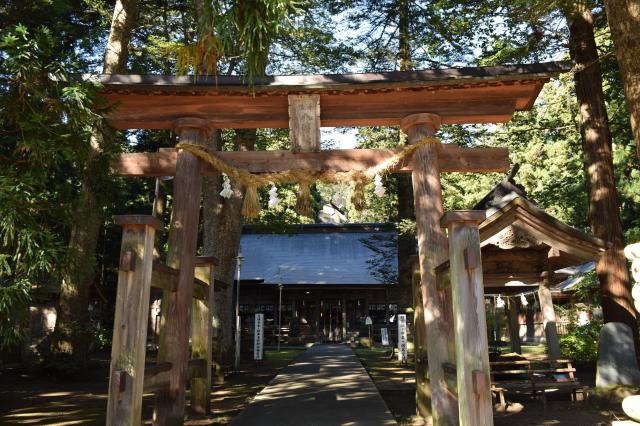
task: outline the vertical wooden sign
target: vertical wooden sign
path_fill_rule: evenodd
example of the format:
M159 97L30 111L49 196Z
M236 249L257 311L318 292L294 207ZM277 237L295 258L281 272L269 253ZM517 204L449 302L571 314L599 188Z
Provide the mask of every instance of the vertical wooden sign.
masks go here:
M255 316L254 339L254 360L263 360L263 354L264 322L264 314L258 312Z
M398 314L397 319L398 317L398 361L405 363L407 362L408 351L407 350L407 333L406 314Z
M388 328L381 328L381 342L383 346L388 346L389 344Z

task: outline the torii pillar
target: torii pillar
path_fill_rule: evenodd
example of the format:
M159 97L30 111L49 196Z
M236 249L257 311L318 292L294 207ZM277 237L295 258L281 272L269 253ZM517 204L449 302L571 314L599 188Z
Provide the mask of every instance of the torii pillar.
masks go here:
M200 159L185 150L179 150L173 187L173 208L167 258L167 265L179 271L176 291L166 294L163 299L162 314L163 321L158 358L158 362L169 362L173 366L168 373L169 381L168 386L157 393L153 422L157 425L183 424L186 392L186 385L189 378L188 371L190 327L194 280L202 181ZM195 144L203 144L210 133L211 127L207 121L199 118L180 118L174 124L174 131L180 136L180 141Z
M414 154L412 177L419 255L421 290L424 318L423 325L426 336L426 346L428 362L433 425L458 425L458 409L456 397L447 390L442 363L455 361L447 349L453 338L453 324L446 321L445 310L445 303L451 303L438 293L435 268L448 257L448 246L447 239L440 225L440 220L444 213L438 156L440 143L434 142L418 148ZM401 120L400 126L403 132L407 134L409 144L415 144L427 137L433 137L441 124L440 116L434 114L425 113L410 115Z

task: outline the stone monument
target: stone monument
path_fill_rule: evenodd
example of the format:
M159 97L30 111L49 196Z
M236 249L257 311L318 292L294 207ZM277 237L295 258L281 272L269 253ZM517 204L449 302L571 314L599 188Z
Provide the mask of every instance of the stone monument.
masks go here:
M599 346L599 353L597 366L596 387L603 387L617 385L640 385L640 373L635 356L634 343L631 328L624 323L612 322L604 325L600 333Z

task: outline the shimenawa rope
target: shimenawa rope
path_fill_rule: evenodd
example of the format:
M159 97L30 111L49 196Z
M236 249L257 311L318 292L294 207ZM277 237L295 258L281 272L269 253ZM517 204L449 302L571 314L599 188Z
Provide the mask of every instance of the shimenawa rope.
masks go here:
M232 166L217 155L215 151L211 151L197 144L179 143L176 148L185 150L211 165L215 169L228 175L230 179L245 186L246 190L242 212L247 217L256 217L260 211L260 201L257 191L258 187L270 184L298 183L299 189L296 206L298 213L309 217L312 212L310 185L317 180L327 183L339 183L354 182L355 185L351 200L357 210L361 210L365 208L364 189L368 181L378 174L381 175L387 173L418 148L433 143L440 143L439 139L434 137L425 137L416 143L405 147L404 149L381 163L362 171L337 172L330 170L323 171L303 170L291 170L280 172L254 174L244 169Z

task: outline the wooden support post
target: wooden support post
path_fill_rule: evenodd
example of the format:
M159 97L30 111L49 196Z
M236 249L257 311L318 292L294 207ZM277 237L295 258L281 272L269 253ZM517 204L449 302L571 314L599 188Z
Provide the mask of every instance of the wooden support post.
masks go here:
M297 299L295 296L296 293L293 293L291 301L292 307L292 318L298 318L297 303Z
M168 372L169 382L168 387L156 393L156 403L154 415L154 424L161 425L183 424L188 369L189 341L193 292L194 269L200 206L202 179L200 171L201 166L199 159L186 151L181 150L178 155L175 177L173 187L173 207L167 259L168 266L179 270L176 292L165 292L162 310L163 322L161 332L161 339L158 362L171 362L173 368ZM195 144L202 144L211 130L207 121L197 118L184 118L176 121L175 130L180 136L180 141Z
M320 300L316 295L315 300L315 310L314 315L315 319L316 339L318 341L319 341L321 336L320 329Z
M308 151L320 151L320 95L315 94L311 95L288 95L288 104L291 149L293 152Z
M438 143L431 143L417 149L414 154L414 166L412 176L419 254L421 292L424 318L424 324L417 325L425 328L426 344L429 368L429 376L433 424L456 424L458 416L455 397L446 388L442 364L451 361L447 348L447 341L453 337L452 324L448 324L443 316L443 307L445 303L437 292L435 267L445 259L447 254L447 241L440 226L440 219L443 213L442 195L438 157ZM420 142L423 138L433 136L440 125L440 117L433 114L416 114L405 117L401 122L401 128L407 134L409 143L414 144Z
M485 219L485 211L456 211L447 213L442 220L442 225L448 227L450 268L454 315L457 382L459 417L459 424L466 426L476 425L481 426L493 426L492 399L490 389L490 373L488 353L488 345L484 299L481 253L479 239L478 224Z
M431 417L431 394L429 388L428 361L426 342L426 331L422 299L422 292L420 280L420 272L419 265L413 265L412 290L413 295L414 317L414 330L413 334L414 344L416 388L416 407L417 413L424 418Z
M141 411L143 391L146 342L155 232L162 227L162 222L152 216L130 215L128 216L116 216L115 223L123 227L117 290L111 359L109 392L107 411L107 425L141 425Z
M191 408L195 414L206 415L210 412L210 395L211 379L213 332L214 286L214 262L212 258L204 257L196 258L195 277L208 284L208 297L204 300L193 299L193 310L191 326L191 358L204 360L198 368L191 369L190 390Z
M556 359L561 358L559 343L557 332L556 318L550 290L550 286L552 282L553 272L543 272L542 276L542 280L539 285L538 293L540 302L540 307L543 319L543 324L545 333L547 349L549 358Z
M343 297L342 300L342 312L341 310L342 318L342 342L346 342L347 340L347 302L345 297Z
M494 334L495 342L498 346L502 340L501 335L502 321L502 317L500 309L497 305L497 299L494 298L492 301L493 312L494 330Z
M522 353L519 332L520 329L518 317L518 307L515 298L510 297L508 300L508 324L510 340L511 347L511 351L520 354Z

